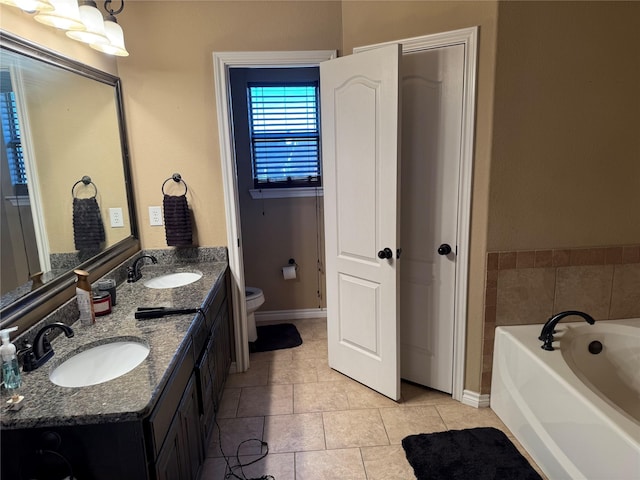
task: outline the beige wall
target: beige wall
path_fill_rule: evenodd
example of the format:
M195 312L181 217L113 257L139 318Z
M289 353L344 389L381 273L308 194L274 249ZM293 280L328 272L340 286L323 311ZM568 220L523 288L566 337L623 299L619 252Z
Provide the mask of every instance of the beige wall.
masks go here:
M163 227L149 227L148 206L161 204L161 185L173 172L179 172L189 187L188 200L194 214L197 243L202 246L218 246L227 244L214 85L212 52L231 51L308 50L338 49L341 37L340 2L204 2L153 2L128 2L120 22L124 29L130 57L119 60L119 69L122 79L130 138L134 183L143 248L166 248ZM273 228L278 229L281 225L274 221Z
M488 244L488 251L519 250L635 244L640 240L640 2L503 2L499 9L495 106Z
M96 195L105 231L105 245L110 246L131 235L125 187L119 127L113 87L96 82L68 72L58 72L54 75L48 68L37 68L23 75L25 96L31 136L36 140L33 144L33 153L39 180L43 214L48 236L50 254L76 252L74 240L72 186L85 175L89 176L96 187L79 184L73 190L73 194L80 199ZM122 209L124 228L110 226L109 207L118 207ZM43 75L47 75L47 82L42 82ZM95 141L100 140L99 149Z

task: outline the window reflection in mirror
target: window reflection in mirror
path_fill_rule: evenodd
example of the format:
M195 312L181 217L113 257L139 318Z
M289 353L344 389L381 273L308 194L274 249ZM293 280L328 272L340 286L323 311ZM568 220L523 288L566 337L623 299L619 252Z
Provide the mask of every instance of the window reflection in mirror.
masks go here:
M3 37L3 47L0 51L0 100L2 127L0 138L1 211L0 216L1 253L0 308L4 308L31 292L60 278L74 269L135 235L125 154L126 148L116 78L105 74L94 79L89 68L82 72L52 64L5 48L8 40Z

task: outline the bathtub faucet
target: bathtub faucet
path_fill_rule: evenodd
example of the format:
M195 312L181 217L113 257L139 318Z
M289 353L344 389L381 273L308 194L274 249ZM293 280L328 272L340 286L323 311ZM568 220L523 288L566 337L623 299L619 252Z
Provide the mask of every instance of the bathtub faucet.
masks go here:
M592 326L596 321L589 315L583 312L571 310L559 313L553 316L547 321L543 327L540 335L538 338L544 342L541 348L548 351L553 351L554 349L552 345L554 338L553 334L555 333L554 328L559 321L568 316L577 316L581 317Z

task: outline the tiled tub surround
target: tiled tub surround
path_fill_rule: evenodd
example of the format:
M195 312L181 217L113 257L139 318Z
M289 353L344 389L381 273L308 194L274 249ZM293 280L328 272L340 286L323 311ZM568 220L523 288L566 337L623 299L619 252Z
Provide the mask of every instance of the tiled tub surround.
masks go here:
M222 278L227 266L227 262L195 263L187 265L161 264L160 259L157 265L143 265L143 279L135 283L121 283L117 288L117 304L111 314L97 318L94 326L83 326L76 322L72 326L76 335L70 339L60 335L51 342L55 355L50 361L35 371L23 374L23 384L19 394L24 395L23 408L19 411L2 413L1 424L3 429L108 423L142 418L150 412L168 379L169 375L183 348L195 318L193 314L172 316L147 320L135 320L134 313L139 306L160 306L193 308L200 307L210 291ZM79 388L67 388L54 385L48 378L50 370L88 343L102 342L107 343L121 337L135 337L150 346L150 354L140 365L127 374L102 384ZM144 286L144 280L161 274L197 270L204 275L196 282L182 287L170 289L151 289ZM64 305L42 323L63 320ZM66 311L73 311L74 298L66 305Z
M491 252L487 254L486 273L481 394L490 394L495 327L500 326L530 324L542 324L555 313L566 310L581 310L593 316L597 320L635 318L640 317L640 244L614 247L523 251L511 252Z

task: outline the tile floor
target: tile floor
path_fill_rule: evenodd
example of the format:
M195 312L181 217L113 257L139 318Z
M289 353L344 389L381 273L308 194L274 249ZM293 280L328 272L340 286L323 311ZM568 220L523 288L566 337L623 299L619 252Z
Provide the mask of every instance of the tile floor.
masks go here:
M488 408L478 409L461 404L446 394L407 383L402 383L402 400L397 403L330 369L327 362L326 319L293 320L303 339L303 344L298 348L251 354L251 367L248 372L229 375L218 415L220 434L214 431L199 480L224 480L228 468L219 445L233 466L237 463L236 454L242 463L246 464L259 457L262 447L259 441L240 442L250 439L258 439L268 443L269 453L263 460L243 468L246 479L268 474L279 480L407 480L415 479L400 442L406 435L483 426L490 426L502 429L537 469L535 465L498 417ZM236 468L236 476L243 478Z

